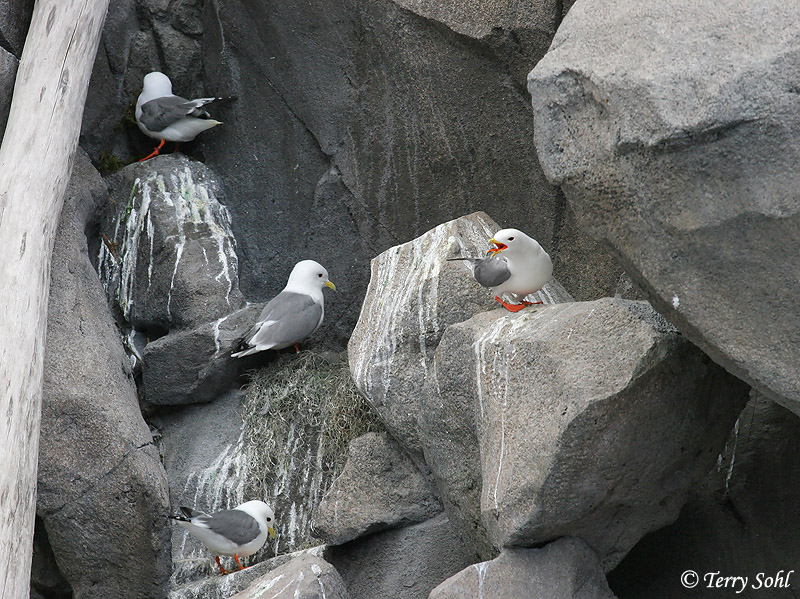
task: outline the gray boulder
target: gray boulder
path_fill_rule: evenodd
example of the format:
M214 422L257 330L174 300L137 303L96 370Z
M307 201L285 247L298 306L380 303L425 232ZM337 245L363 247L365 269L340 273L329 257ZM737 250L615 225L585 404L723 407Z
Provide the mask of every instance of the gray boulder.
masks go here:
M505 549L497 559L472 565L439 585L431 593L428 599L472 599L478 597L482 599L614 599L614 595L609 588L602 567L593 551L584 542L574 538L563 538L540 549Z
M443 509L434 494L431 485L401 448L389 435L380 433L368 433L350 442L348 460L342 472L326 493L314 514L313 530L315 535L330 544L340 544L364 535L391 528L400 527L430 519Z
M795 252L800 236L799 170L800 106L797 101L797 73L800 68L800 14L793 5L725 0L709 11L705 5L671 0L654 4L628 0L577 3L573 6L554 39L550 50L528 77L536 124L535 139L540 160L549 181L561 185L582 226L616 253L656 308L718 363L778 402L800 415L800 345L797 334L800 324L800 265Z
M235 595L248 589L256 580L261 578L306 552L299 552L295 554L286 554L271 558L247 567L242 570L233 571L226 575L222 576L214 563L213 558L206 560L214 569L209 568L203 577L177 584L178 577L173 574L173 585L166 599L228 599ZM320 548L315 548L307 551L316 557L321 553ZM176 562L177 569L181 569L183 564Z
M351 596L360 599L425 599L434 587L476 560L475 552L468 546L463 544L445 514L441 514L429 520L406 527L381 532L340 545L326 547L325 558L334 565L342 577Z
M0 122L0 139L2 139L9 113L11 104L14 85L18 64L18 59L10 53L0 47L0 91Z
M151 403L161 405L172 405L210 402L236 386L241 372L245 369L263 361L264 354L239 359L231 357L231 350L256 321L264 304L254 304L241 309L193 329L169 334L147 344L144 348L142 378L145 399Z
M99 270L110 299L117 304L124 318L137 330L159 332L191 327L218 319L243 306L244 300L238 286L238 261L227 208L219 201L222 196L217 176L202 164L180 155L167 155L127 167L112 179L115 210L104 225L103 242L100 247Z
M166 477L150 432L141 415L131 369L99 280L89 258L85 233L94 210L107 199L107 188L84 154L77 154L53 250L44 369L43 398L39 458L37 512L43 520L58 566L78 598L162 598L169 571L167 520L168 502Z
M437 348L434 373L420 418L426 457L452 518L480 538L483 526L493 547L530 546L568 535L581 537L597 552L607 570L614 566L643 535L676 519L691 487L709 471L747 397L748 386L724 371L683 338L646 303L607 298L593 302L558 304L511 315L501 310L479 314L468 321L449 327Z
M231 597L231 599L257 599L263 597L268 591L270 599L349 599L349 595L339 574L333 566L320 557L307 553L294 558L294 559L257 579L241 592Z
M418 455L422 452L417 430L421 383L430 373L434 351L447 327L498 305L490 292L475 281L466 262L446 262L447 257L484 255L490 238L500 227L485 214L478 212L442 224L414 240L387 250L371 261L371 277L358 322L348 344L351 371L356 385L378 412L392 434L408 451ZM547 302L572 300L554 279L532 299Z
M37 515L35 523L33 542L33 552L31 566L31 578L30 599L70 599L73 595L72 590L58 568L47 534L43 521Z
M670 599L689 593L681 586L681 574L688 569L703 573L723 571L749 577L748 589L737 596L757 597L766 594L772 597L791 597L796 588L800 550L796 540L800 535L800 521L797 517L796 506L799 493L797 473L800 469L800 419L781 406L756 394L741 413L715 466L695 488L676 522L644 537L609 575L609 584L619 596L628 599ZM751 588L759 575L773 577L782 571L783 579L791 570L788 588ZM700 594L720 592L695 590Z
M34 0L4 0L0 5L0 48L6 50L19 58L21 55L34 7Z

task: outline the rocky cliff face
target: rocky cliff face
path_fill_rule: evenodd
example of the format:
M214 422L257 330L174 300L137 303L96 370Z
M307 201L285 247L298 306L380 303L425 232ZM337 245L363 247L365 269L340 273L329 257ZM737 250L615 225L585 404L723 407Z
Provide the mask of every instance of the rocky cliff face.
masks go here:
M798 527L794 433L797 411L797 195L797 16L789 4L724 2L713 10L684 2L480 0L314 0L299 4L244 0L122 0L111 5L89 92L78 160L53 259L33 596L207 599L283 596L417 599L453 597L678 597L684 569L792 569ZM304 349L308 356L230 358L230 350L303 257L325 264L340 291L327 297L325 322ZM275 506L279 536L252 558L253 569L218 577L207 549L181 531L169 529L165 516L180 504L219 510L257 496ZM494 231L513 225L534 236L554 258L555 276L534 299L545 302L513 315L502 310L453 255L480 255ZM126 166L153 147L130 119L144 73L166 71L180 95L230 97L212 108L223 125L182 146L182 153ZM0 6L0 84L10 92L33 2L13 0ZM0 93L0 131L11 94ZM338 352L346 346L353 389ZM113 542L122 515L126 543ZM758 391L744 410L750 384Z

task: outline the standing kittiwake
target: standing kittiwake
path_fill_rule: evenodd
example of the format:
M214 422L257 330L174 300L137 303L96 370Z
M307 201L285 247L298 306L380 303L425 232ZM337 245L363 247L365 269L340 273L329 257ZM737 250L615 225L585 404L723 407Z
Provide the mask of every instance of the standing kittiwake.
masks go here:
M228 573L220 562L219 555L233 556L239 568L243 568L239 559L256 553L265 543L268 536L275 537L273 510L261 500L252 500L231 509L208 514L186 507L179 507L183 515L169 516L215 554L216 562L222 574Z
M326 286L336 291L335 285L329 280L327 270L314 260L303 260L295 265L282 292L267 303L255 324L239 343L231 357L240 357L269 349L282 349L293 345L299 353L298 343L311 334L321 325L324 315L324 299L322 288Z
M171 81L165 74L155 71L144 76L142 91L138 97L135 110L135 117L140 130L150 137L161 141L151 154L141 160L143 161L157 155L167 140L175 143L192 141L199 133L222 123L211 118L208 112L201 107L220 98L204 98L189 100L173 94Z
M553 269L551 258L538 242L517 229L510 228L499 231L488 241L496 246L488 251L489 256L480 258L451 258L447 260L468 260L473 266L473 273L476 280L485 287L491 288L497 300L509 311L516 312L534 303L524 301L524 297L541 289L551 277ZM508 304L501 298L504 293L512 294L518 298L519 304Z

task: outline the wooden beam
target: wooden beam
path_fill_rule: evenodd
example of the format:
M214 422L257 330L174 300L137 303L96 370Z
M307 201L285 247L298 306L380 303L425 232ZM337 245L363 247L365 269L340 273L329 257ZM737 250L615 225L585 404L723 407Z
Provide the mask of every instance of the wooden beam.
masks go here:
M109 0L37 0L16 78L10 115L0 151L0 460L0 599L17 599L28 596L35 508L43 361L51 251L79 134L88 84ZM82 348L62 348L79 353Z

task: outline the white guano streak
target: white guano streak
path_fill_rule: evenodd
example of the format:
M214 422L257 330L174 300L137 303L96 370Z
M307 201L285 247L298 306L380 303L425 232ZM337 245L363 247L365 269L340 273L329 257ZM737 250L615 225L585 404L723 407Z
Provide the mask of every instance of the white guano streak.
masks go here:
M484 599L483 592L483 588L488 569L489 562L482 562L477 564L473 564L473 566L477 572L478 578L478 599Z

